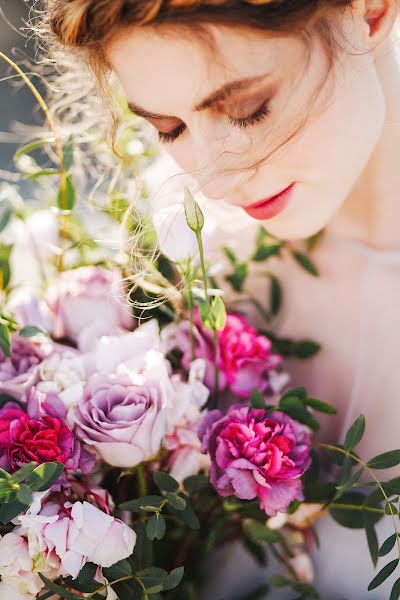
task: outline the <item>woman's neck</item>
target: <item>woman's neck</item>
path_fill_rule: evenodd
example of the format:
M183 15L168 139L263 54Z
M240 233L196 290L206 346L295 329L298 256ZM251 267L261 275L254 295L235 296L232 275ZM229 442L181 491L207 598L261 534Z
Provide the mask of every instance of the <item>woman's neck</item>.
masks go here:
M392 35L380 50L376 58L376 66L386 100L387 112L381 137L362 175L341 208L327 226L326 230L338 235L356 239L377 249L400 250L400 86L400 45L399 24Z

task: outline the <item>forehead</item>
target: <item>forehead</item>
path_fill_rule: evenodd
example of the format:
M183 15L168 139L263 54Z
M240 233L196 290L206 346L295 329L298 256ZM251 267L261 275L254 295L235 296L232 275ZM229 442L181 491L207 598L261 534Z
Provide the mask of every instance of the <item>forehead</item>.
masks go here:
M148 110L173 115L189 106L193 106L203 97L219 86L234 79L261 75L276 68L289 53L300 52L300 48L304 48L299 40L294 38L246 28L236 28L211 25L207 25L207 32L212 36L212 46L208 45L206 40L196 38L195 33L188 35L187 29L180 34L179 26L169 31L165 25L165 31L156 29L150 26L137 27L125 32L111 42L107 49L107 56L114 70L124 87L128 100L144 107Z

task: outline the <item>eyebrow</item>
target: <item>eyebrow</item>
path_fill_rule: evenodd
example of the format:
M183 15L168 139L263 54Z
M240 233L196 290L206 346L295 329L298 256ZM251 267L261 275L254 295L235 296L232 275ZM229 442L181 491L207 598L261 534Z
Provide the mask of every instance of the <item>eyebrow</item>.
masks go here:
M269 72L260 75L232 81L225 84L209 95L193 108L194 111L199 112L211 107L221 100L225 100L235 92L244 89L250 85L258 82L270 74ZM150 112L132 102L128 102L128 107L131 111L139 116L150 119L163 119L174 118L170 115L164 115Z

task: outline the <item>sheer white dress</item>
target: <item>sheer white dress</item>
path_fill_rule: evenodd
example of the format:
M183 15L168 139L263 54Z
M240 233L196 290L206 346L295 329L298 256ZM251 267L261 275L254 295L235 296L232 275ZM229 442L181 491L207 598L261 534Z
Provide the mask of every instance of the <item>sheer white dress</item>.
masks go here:
M331 403L338 409L338 416L323 416L320 439L328 443L342 442L347 428L360 413L365 414L367 421L366 435L358 448L359 455L367 460L382 452L400 447L400 251L378 250L364 244L326 232L312 256L320 271L320 278L311 277L289 258L268 263L268 268L277 273L283 285L285 301L274 330L281 335L297 338L310 337L319 341L324 349L316 356L306 361L290 360L288 366L292 376L291 385L305 385L310 394ZM316 587L324 600L388 600L392 584L400 574L396 571L386 583L374 591L367 592L368 584L381 567L396 557L395 551L379 560L377 568L373 568L363 530L349 530L338 525L328 514L315 525L320 538L320 549L313 554ZM222 552L211 561L208 587L203 600L233 600L265 579L267 573L276 572L272 563L265 569L256 566L252 558L238 545ZM242 257L249 256L252 248L246 247L254 231L254 221L250 222L241 210L234 218L231 207L229 221L219 219L218 243L230 243ZM269 281L260 266L249 282L250 288L258 300L267 304ZM390 517L385 517L376 527L380 544L394 531ZM400 467L377 472L381 480L400 475ZM268 598L284 599L293 598L296 594L275 590Z

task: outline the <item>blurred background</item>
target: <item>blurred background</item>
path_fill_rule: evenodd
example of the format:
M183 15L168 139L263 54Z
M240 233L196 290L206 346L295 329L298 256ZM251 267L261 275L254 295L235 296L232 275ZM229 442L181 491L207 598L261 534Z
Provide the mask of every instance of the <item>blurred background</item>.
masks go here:
M15 171L12 159L16 146L21 144L17 139L18 123L33 123L40 124L43 119L37 108L35 100L30 90L23 86L20 78L3 59L0 59L0 180L12 181L12 176L6 171ZM33 0L0 0L0 51L7 55L27 73L29 69L28 59L32 60L34 56L34 45L33 40L29 40L29 33L24 29L29 18ZM34 76L33 80L36 86L40 88L39 78Z

